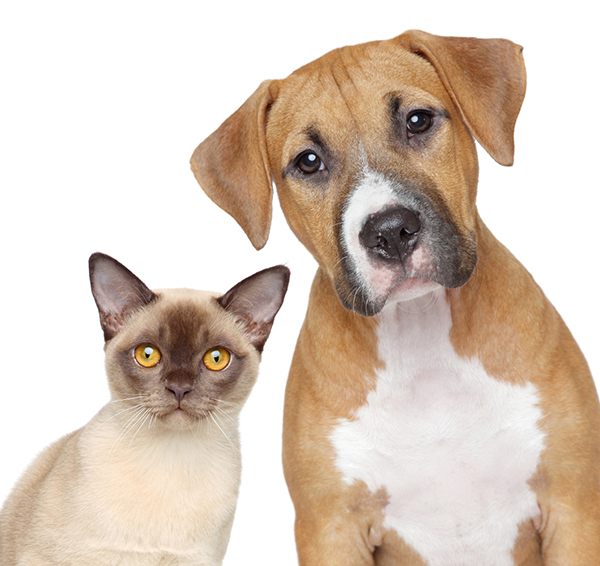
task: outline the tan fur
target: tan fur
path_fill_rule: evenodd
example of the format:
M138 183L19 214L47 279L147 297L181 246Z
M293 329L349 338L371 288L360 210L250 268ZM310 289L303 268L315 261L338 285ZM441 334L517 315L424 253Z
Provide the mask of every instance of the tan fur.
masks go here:
M130 566L220 564L227 546L239 489L241 466L239 450L238 413L256 378L260 354L248 344L234 316L217 307L212 294L185 290L159 291L160 300L135 315L123 331L106 344L106 365L113 399L86 426L54 443L38 457L20 480L6 502L0 516L0 563L4 566L38 566L52 564L71 566L125 565ZM176 432L158 422L152 427L130 426L131 412L120 412L129 404L118 401L126 397L116 357L132 338L161 324L164 311L183 302L193 304L226 333L247 361L245 379L232 395L224 409L228 414L216 422L206 419L190 423Z
M339 418L351 420L375 386L375 371L386 364L377 354L377 316L368 319L345 309L339 300L353 295L342 270L337 228L341 211L366 161L372 169L403 179L424 178L437 187L453 221L477 241L478 263L469 281L460 288L445 291L452 315L451 343L459 356L480 360L488 374L508 383L533 383L540 393L546 446L536 474L530 481L540 507L540 520L522 522L513 552L515 566L594 566L600 561L600 406L589 368L566 326L527 271L491 234L476 211L478 168L474 137L500 164L509 165L513 159L513 129L525 92L525 71L520 47L506 40L439 37L413 30L393 39L337 49L306 65L285 79L265 82L230 119L196 148L191 163L196 178L217 204L232 214L259 249L265 243L270 226L256 222L271 215L270 177L275 181L281 206L291 229L319 262L305 321L296 348L287 387L284 422L283 459L286 478L296 511L296 537L300 562L303 566L424 564L422 558L392 531L381 532L381 515L386 503L386 493L369 493L365 486L345 484L334 463L335 454L329 438ZM398 93L406 105L443 107L448 117L423 151L397 148L390 141L390 119L385 102L390 93ZM331 154L327 182L308 182L285 172L294 157L311 145L310 128L317 128ZM243 186L241 197L231 187Z

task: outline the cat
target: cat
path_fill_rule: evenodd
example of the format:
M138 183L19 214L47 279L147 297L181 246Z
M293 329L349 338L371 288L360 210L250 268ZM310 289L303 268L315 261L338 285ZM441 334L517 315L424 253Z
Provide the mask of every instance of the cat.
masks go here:
M97 252L89 260L90 280L105 340L105 366L112 398L86 426L58 440L39 455L12 490L0 514L0 565L5 566L98 566L105 565L142 566L221 565L228 544L242 474L237 417L256 380L262 351L287 290L290 270L283 266L272 267L243 280L222 296L214 293L182 289L152 291L119 261Z

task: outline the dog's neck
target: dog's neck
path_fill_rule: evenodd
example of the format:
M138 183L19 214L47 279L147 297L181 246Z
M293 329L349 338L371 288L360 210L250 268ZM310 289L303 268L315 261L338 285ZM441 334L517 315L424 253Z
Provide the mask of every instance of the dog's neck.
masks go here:
M450 333L452 326L451 304L448 298L446 289L440 288L412 300L389 303L377 317L378 325L377 331L380 356L388 365L398 360L417 359L432 359L440 356L442 348L450 343Z

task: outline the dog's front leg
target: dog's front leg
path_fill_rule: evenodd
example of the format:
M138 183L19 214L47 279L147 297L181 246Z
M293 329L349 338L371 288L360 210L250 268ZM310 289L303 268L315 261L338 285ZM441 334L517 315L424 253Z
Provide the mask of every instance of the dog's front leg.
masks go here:
M370 345L373 321L360 317L342 307L323 273L319 271L314 283L307 317L299 338L287 385L284 421L283 458L285 475L296 512L296 538L300 564L304 566L373 566L379 562L372 556L382 542L383 511L389 500L384 490L371 492L363 482L353 482L344 477L336 465L336 455L331 436L340 421L351 416L353 408L360 406L364 401L368 388L363 379L366 373L372 371L374 344Z
M331 445L323 431L328 428L325 424L326 416L322 414L310 414L315 405L302 403L286 412L284 432L284 471L296 512L295 533L300 566L375 566L373 553L381 541L382 510L388 501L384 492L371 494L364 484L347 485L341 475L335 468ZM288 384L288 394L299 400L297 393L292 393Z
M314 500L308 505L304 505L304 501L296 504L297 513L296 518L295 531L299 563L302 566L372 566L376 564L373 554L381 540L381 533L377 525L377 513L365 513L365 509L359 504L349 504L342 495L324 494L320 501Z
M540 496L541 519L538 527L541 537L542 553L544 566L597 566L600 562L600 498L598 482L590 482L580 470L572 469L573 478L571 484L558 483L557 478L550 479L547 492L543 490ZM587 478L593 478L594 474L590 473Z
M598 537L599 525L594 517L585 516L571 508L558 508L551 512L542 534L542 553L544 566L597 566L600 562L600 538Z

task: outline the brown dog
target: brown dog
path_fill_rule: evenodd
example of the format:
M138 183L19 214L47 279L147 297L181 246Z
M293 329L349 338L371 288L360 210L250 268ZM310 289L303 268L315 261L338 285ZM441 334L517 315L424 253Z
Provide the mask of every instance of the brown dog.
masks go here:
M478 168L474 137L502 166L513 163L513 130L525 91L525 71L520 47L508 41L439 37L413 30L391 40L341 48L325 55L282 80L266 82L214 133L197 148L191 160L195 176L209 196L238 221L257 249L264 245L269 233L273 179L289 226L320 263L287 385L284 430L284 470L296 511L296 538L301 565L430 565L435 566L600 565L600 408L590 370L567 328L529 274L486 228L475 208Z

